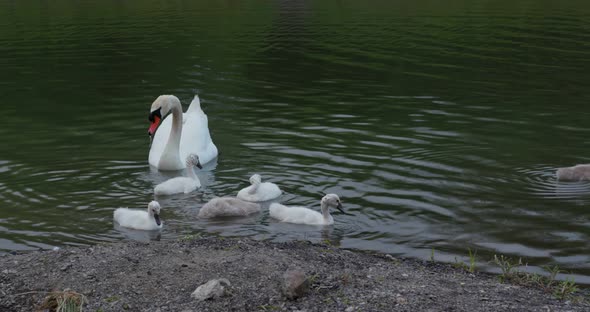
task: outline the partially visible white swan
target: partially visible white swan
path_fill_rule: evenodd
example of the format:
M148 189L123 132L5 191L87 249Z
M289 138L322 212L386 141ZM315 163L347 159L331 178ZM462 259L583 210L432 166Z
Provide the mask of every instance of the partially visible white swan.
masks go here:
M261 183L261 176L258 174L253 174L249 180L251 185L239 191L237 195L237 198L247 201L254 202L258 202L267 201L279 197L282 193L280 189L276 184L269 182Z
M161 95L153 102L148 119L151 123L148 132L152 140L149 155L149 164L160 170L179 170L185 168L185 164L182 160L186 159L189 154L198 154L202 164L207 163L217 157L218 153L217 147L212 141L208 127L208 120L207 115L201 110L199 98L196 94L186 113L183 114L181 104L178 98L172 95ZM171 112L173 118L164 118Z
M202 170L202 167L199 161L199 157L195 154L190 154L186 159L186 168L188 177L178 177L172 178L168 180L157 185L154 189L154 193L157 195L168 195L180 193L189 193L201 186L200 180L197 176L194 171L195 166Z
M232 197L217 197L212 199L207 203L203 205L198 214L199 218L228 217L235 216L246 216L260 211L261 207L259 204L245 201Z
M147 211L141 210L133 210L126 208L119 208L114 211L114 219L120 226L140 230L156 230L162 228L162 223L159 216L161 208L157 201L151 201L148 205Z
M270 216L282 222L302 224L319 225L329 225L334 223L333 217L330 215L329 208L332 207L336 208L344 213L339 197L335 194L326 194L321 201L321 213L318 212L305 207L293 206L289 207L276 203L272 203L269 208Z
M556 174L557 180L562 181L575 181L590 180L590 164L582 164L571 167L558 168Z

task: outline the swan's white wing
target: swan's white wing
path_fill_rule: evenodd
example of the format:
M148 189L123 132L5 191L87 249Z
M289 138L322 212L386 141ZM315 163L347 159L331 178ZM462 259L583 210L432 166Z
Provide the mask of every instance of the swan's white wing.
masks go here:
M186 112L187 113L191 113L197 111L201 111L200 100L198 96L199 95L195 95L188 108Z
M192 109L192 103L191 105L191 111L185 114L186 123L184 123L182 133L180 145L180 157L184 160L188 155L193 153L198 155L201 163L204 164L209 162L217 157L218 151L211 138L208 126L208 119L206 114L202 110Z

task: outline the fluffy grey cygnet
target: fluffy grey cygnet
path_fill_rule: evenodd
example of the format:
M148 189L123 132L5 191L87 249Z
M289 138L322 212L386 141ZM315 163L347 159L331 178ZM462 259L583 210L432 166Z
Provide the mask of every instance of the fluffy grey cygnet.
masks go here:
M235 216L246 216L260 211L261 207L259 204L245 201L232 197L218 197L212 199L207 203L203 205L198 214L198 218L230 217Z
M556 173L557 180L562 181L577 181L590 180L590 164L581 164L571 167L559 168Z

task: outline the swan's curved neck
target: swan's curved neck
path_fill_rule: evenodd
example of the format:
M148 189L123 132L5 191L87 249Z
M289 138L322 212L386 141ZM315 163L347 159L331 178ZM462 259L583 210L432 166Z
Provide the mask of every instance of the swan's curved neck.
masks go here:
M194 170L195 165L194 164L190 164L192 165L187 166L187 173L188 177L189 177L196 180L197 178L197 176Z
M159 166L161 169L176 170L183 168L179 153L183 118L182 110L180 102L175 98L169 100L169 104L171 107L172 121L172 125L170 134L166 145L161 157Z
M252 181L251 184L252 184L249 190L248 191L249 194L254 194L258 190L258 186L259 188L261 182L257 181Z
M323 218L325 222L327 222L329 221L331 216L329 212L329 208L327 204L328 203L326 203L322 201L321 204L321 209Z

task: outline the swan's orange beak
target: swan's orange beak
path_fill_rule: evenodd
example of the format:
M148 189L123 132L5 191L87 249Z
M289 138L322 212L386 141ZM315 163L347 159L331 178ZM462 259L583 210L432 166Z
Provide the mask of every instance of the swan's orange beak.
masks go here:
M161 112L161 108L157 108L159 109L153 111L149 114L148 119L150 122L150 126L148 130L148 134L150 137L150 139L153 139L155 133L162 120Z
M153 138L154 135L161 121L160 117L158 116L154 116L152 121L148 130L148 135Z

